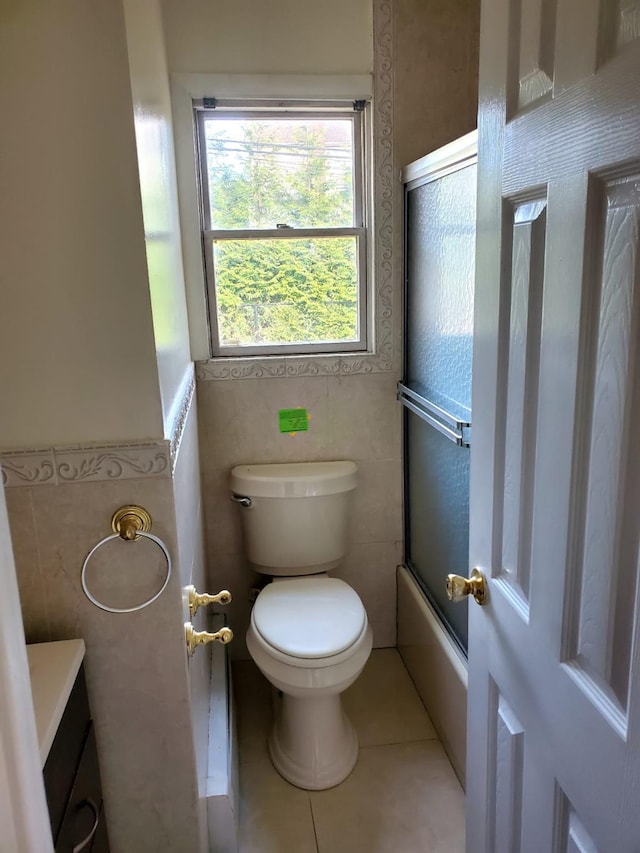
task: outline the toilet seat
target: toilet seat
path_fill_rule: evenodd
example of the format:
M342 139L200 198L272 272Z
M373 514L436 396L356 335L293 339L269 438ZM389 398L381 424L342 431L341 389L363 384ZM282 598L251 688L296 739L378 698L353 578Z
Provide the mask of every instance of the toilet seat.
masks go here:
M338 579L323 576L287 579L270 584L261 591L252 610L251 622L255 637L262 647L274 657L293 666L314 667L330 666L350 656L351 650L358 645L368 627L366 612L358 595L349 585Z

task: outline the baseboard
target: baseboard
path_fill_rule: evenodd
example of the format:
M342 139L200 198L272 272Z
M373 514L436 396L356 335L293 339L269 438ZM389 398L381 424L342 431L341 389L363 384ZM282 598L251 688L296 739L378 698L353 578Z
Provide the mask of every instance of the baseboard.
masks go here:
M212 651L211 694L209 728L209 763L206 798L210 853L238 853L238 827L239 801L237 736L235 724L235 712L230 667L228 661L228 650L223 646L213 645Z

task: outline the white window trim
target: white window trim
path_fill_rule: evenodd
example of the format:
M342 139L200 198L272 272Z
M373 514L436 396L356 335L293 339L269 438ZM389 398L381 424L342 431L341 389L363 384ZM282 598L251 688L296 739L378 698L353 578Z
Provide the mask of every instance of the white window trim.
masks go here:
M329 354L367 351L369 332L368 318L370 313L369 301L370 279L368 268L367 236L371 205L371 190L363 158L367 147L366 141L370 136L370 111L367 101L363 110L356 112L352 100L313 103L290 100L274 102L234 101L218 101L215 108L208 108L194 103L194 122L197 126L199 146L200 193L202 244L208 301L209 326L212 358L273 357L296 355ZM287 116L318 121L322 118L347 118L352 124L354 193L353 222L349 227L221 229L212 229L206 159L205 122L222 115L238 118L272 119ZM220 333L213 243L216 239L229 240L304 239L305 237L320 238L356 237L357 251L357 315L358 337L350 341L326 341L224 346L220 341Z
M374 0L374 80L368 75L252 75L174 74L171 79L183 253L192 350L198 380L217 380L295 376L344 375L392 371L399 362L399 349L394 340L394 317L399 299L394 259L400 225L399 196L401 187L394 170L392 126L393 95L392 18L390 5L383 0ZM213 91L221 98L342 99L366 100L372 97L372 143L368 147L373 162L366 164L365 172L371 176L373 200L367 266L370 272L369 294L373 310L369 311L368 351L322 355L225 357L211 358L202 256L192 104L194 100L210 96Z

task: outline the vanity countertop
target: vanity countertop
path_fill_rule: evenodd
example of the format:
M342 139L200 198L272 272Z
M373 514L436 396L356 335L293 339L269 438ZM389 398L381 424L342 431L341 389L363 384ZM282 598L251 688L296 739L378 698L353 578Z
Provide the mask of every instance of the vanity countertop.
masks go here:
M85 645L83 640L76 639L27 645L27 651L41 763L44 767L54 738L85 654Z

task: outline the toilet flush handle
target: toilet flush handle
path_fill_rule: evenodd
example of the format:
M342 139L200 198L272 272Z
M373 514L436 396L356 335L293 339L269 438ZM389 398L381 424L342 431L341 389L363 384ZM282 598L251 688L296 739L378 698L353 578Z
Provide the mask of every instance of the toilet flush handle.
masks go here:
M230 499L234 502L238 503L243 507L247 508L252 506L252 501L250 497L246 496L241 496L232 494Z

